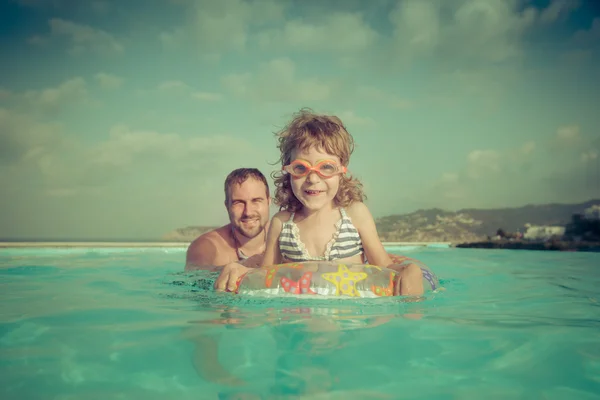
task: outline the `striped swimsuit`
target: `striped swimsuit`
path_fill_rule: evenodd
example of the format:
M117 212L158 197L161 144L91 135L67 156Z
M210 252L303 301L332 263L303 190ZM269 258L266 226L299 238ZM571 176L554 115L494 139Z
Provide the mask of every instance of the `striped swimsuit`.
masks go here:
M339 208L342 217L336 224L336 231L334 235L327 245L324 256L311 256L306 249L304 244L300 239L299 229L293 221L294 217L294 213L292 213L288 221L284 222L279 238L279 247L282 256L292 262L315 261L328 261L350 257L363 253L363 248L361 239L357 230L343 208Z

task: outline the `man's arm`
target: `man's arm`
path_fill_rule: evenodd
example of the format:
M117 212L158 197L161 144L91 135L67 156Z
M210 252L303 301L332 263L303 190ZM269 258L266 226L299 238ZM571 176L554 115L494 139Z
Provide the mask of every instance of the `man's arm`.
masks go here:
M262 264L264 256L264 251L263 253L254 255L246 259L239 262L241 264L247 267L252 268L258 268L262 266Z
M198 270L198 269L215 270L220 270L223 266L229 262L226 255L222 254L213 239L208 236L203 235L192 242L188 248L186 255L186 260L185 271Z

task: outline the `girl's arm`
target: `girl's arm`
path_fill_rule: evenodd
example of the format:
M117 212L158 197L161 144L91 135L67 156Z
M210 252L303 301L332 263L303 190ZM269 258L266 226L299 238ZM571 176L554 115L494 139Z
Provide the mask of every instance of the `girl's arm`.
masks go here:
M392 261L389 256L379 238L374 220L367 206L361 202L356 202L346 209L351 218L354 225L357 229L360 235L365 253L369 264L384 267L392 264Z
M281 263L282 261L282 257L279 249L278 242L279 236L281 232L283 224L281 219L283 212L280 212L273 216L273 217L268 230L266 242L266 247L264 257L262 262L262 266L269 266Z

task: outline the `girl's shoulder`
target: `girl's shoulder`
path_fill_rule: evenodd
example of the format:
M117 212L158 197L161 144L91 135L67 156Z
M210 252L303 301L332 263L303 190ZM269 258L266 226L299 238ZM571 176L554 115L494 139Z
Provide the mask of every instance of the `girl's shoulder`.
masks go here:
M273 220L276 220L282 224L289 221L292 215L292 213L288 211L279 211L273 216Z
M368 207L364 203L359 201L356 201L352 203L344 208L346 214L352 218L353 217L360 218L365 216L365 214L369 213Z
M344 208L346 214L357 228L362 225L365 221L368 222L372 221L372 217L370 212L366 204L362 202L356 201Z
M285 223L290 219L291 213L287 211L278 211L271 219L269 225L269 232L275 235L279 235L282 230Z

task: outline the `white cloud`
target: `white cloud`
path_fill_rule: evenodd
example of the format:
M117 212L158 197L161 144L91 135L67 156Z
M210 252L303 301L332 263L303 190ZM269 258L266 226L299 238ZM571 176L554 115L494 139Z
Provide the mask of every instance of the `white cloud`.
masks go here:
M214 102L222 100L223 96L221 93L199 90L180 80L166 80L157 85L156 90L163 93L176 95L187 96L193 100L209 102Z
M432 206L441 206L445 208L455 209L461 207L478 207L485 204L491 207L509 204L517 204L523 198L522 193L516 193L528 184L527 172L532 160L535 143L531 140L515 148L502 151L490 149L478 149L470 151L467 155L462 168L458 171L445 171L430 185L425 187L422 198L440 199L432 202ZM514 200L509 199L510 193L514 193Z
M357 127L372 128L377 125L374 119L367 117L362 117L358 115L353 111L345 111L338 113L334 113L334 115L337 115L349 129L353 126Z
M148 175L168 180L170 176L193 176L197 178L230 168L234 164L260 158L260 151L251 144L222 132L211 134L205 132L202 136L134 129L125 125L114 126L105 137L96 136L94 142L82 141L75 135L69 135L62 124L43 120L48 111L62 110L67 106L84 102L88 99L85 80L79 76L65 81L56 87L17 93L6 91L6 97L17 100L12 102L13 109L0 108L0 154L1 184L6 188L22 187L25 181L30 188L44 188L46 194L61 197L114 191L123 179L135 182L145 180ZM181 81L170 81L161 86L165 88L182 87L189 90L183 94L205 101L215 101L220 97L213 93L193 91ZM100 72L95 77L101 85L112 86L121 82L117 77Z
M222 100L223 96L222 95L218 93L204 92L194 92L191 94L192 98L202 101L204 101L213 102Z
M562 176L561 181L564 177L566 172L571 170L576 171L585 166L594 165L597 156L600 151L600 138L591 136L583 131L579 124L574 123L567 125L559 126L543 145L544 154L547 156L548 162L556 168L556 176ZM596 132L592 131L592 135Z
M27 115L3 108L0 108L0 147L0 163L3 165L9 165L33 162L36 163L39 158L47 154L52 153L58 148L66 145L66 139L63 133L61 125L54 123L47 123L39 122Z
M423 57L441 57L445 65L466 66L476 62L502 62L520 57L524 54L523 43L523 35L534 26L539 17L540 11L532 7L521 8L522 3L515 0L455 0L442 2L430 0L407 0L398 2L389 17L393 26L393 33L390 45L395 53L387 58L409 63ZM544 11L543 18L547 22L571 9L567 6L562 6L557 3L552 5L553 9Z
M497 151L493 150L472 150L467 157L467 168L466 173L469 178L474 179L479 179L485 174L489 174L490 172L497 173L502 170L501 157Z
M108 139L99 143L92 148L89 155L89 163L93 165L124 167L134 164L141 166L144 162L155 163L159 160L169 163L165 168L179 164L176 168L195 169L194 165L202 165L202 159L212 159L216 155L221 155L228 152L233 154L241 150L247 143L225 135L213 135L185 138L176 133L161 133L154 131L136 130L124 125L114 126L110 131Z
M179 80L169 80L161 83L157 86L157 89L161 91L170 92L180 92L182 93L191 90L191 87L185 83Z
M594 18L591 25L589 29L585 30L585 29L577 31L573 37L575 41L584 44L597 44L597 41L600 40L600 18Z
M574 143L580 139L580 127L577 125L565 125L567 126L562 126L557 129L556 134L556 138L559 142L564 143Z
M243 98L268 102L308 102L328 100L331 96L333 89L332 84L313 78L299 78L296 73L296 66L289 58L279 58L261 65L257 73L228 74L222 78L222 85L235 96Z
M70 40L71 46L69 50L70 54L79 54L84 52L91 51L107 54L118 53L124 52L124 46L112 35L106 31L89 26L58 18L54 18L49 21L50 30L52 36L62 36L66 37Z
M27 103L30 109L53 113L62 110L67 104L80 103L86 101L88 94L87 85L84 79L80 77L74 77L63 82L56 87L51 87L40 90L29 90L23 93L22 97Z
M521 147L520 151L524 156L528 156L532 154L536 147L535 142L533 141L528 141Z
M102 191L108 191L124 179L136 185L136 179L145 180L150 176L160 180L172 177L194 176L199 179L212 173L230 168L232 159L242 162L254 159L261 153L248 142L222 134L199 136L183 136L177 133L165 133L149 130L137 130L124 125L114 126L106 137L100 137L97 142L89 144L80 141L75 137L67 136L59 124L38 122L35 118L6 109L0 109L0 131L4 132L0 137L0 168L9 173L3 174L2 185L15 186L21 182L25 173L29 182L38 181L52 196L63 196Z
M414 193L417 198L421 198L421 202L428 198L433 198L437 199L421 206L426 207L432 206L436 207L451 208L456 204L464 204L465 201L468 194L466 187L462 181L461 183L461 176L459 173L446 171L442 173L439 178L428 185L424 185L422 194Z
M257 41L262 48L271 50L292 48L296 51L309 51L332 52L337 53L362 51L375 44L379 34L367 25L360 13L334 12L321 21L290 20L280 29L265 30L257 35Z
M556 133L548 135L549 139L538 146L534 140L526 141L519 146L501 151L490 149L479 149L469 152L462 168L458 171L446 171L434 182L422 192L421 198L440 199L436 201L431 200L433 205L449 208L476 207L502 207L534 202L547 202L547 198L554 198L562 192L561 201L578 201L600 195L597 183L592 183L597 176L596 165L600 151L600 141L592 142L582 135L578 124L557 127Z
M446 172L442 174L441 179L442 182L450 183L454 183L458 181L459 177L457 173L450 172Z
M492 0L484 2L474 0L464 3L454 14L454 24L448 30L448 39L451 43L452 48L459 51L464 56L469 56L473 58L481 58L495 63L522 55L521 36L534 23L534 15L530 8L520 11L506 1Z
M552 0L548 7L542 10L540 14L539 18L542 23L552 23L562 19L581 6L581 0Z
M598 159L598 151L594 149L587 151L581 153L581 161L585 163L590 162L592 162Z
M396 6L389 17L393 25L393 38L399 50L412 53L413 51L421 53L426 53L438 46L440 39L441 19L438 7L431 1L411 1L398 2Z
M188 21L184 26L174 27L159 34L159 39L166 48L176 48L183 44L197 48L205 58L217 59L225 52L247 50L249 43L255 43L265 50L288 50L336 54L342 65L353 66L357 63L383 64L392 69L400 62L411 63L422 57L440 57L444 63L456 67L469 65L475 62L503 62L521 57L524 53L524 34L539 23L548 24L557 22L579 7L578 0L553 0L545 9L539 9L517 0L408 0L398 1L389 14L392 30L390 37L368 24L369 6L357 7L351 4L331 5L332 9L310 17L298 17L286 20L284 15L291 2L270 0L256 1L234 0L215 1L198 0L182 2L187 9ZM303 10L311 9L312 5L307 5Z
M250 2L242 0L223 0L219 1L207 0L198 0L181 3L188 8L189 21L184 27L176 27L160 34L159 39L166 48L175 48L185 43L192 45L205 57L217 57L224 52L240 50L246 47L249 39L249 29L253 26L261 26L269 22L283 20L283 15L287 2L276 0L259 0Z
M249 17L249 9L246 2L235 0L224 0L216 2L212 1L211 2L205 1L198 2L194 10L193 33L193 40L200 49L212 53L218 53L222 51L231 49L238 50L244 47L247 41L247 20Z
M107 89L115 89L120 88L124 80L122 78L114 75L101 72L97 74L96 73L95 78L101 87Z

